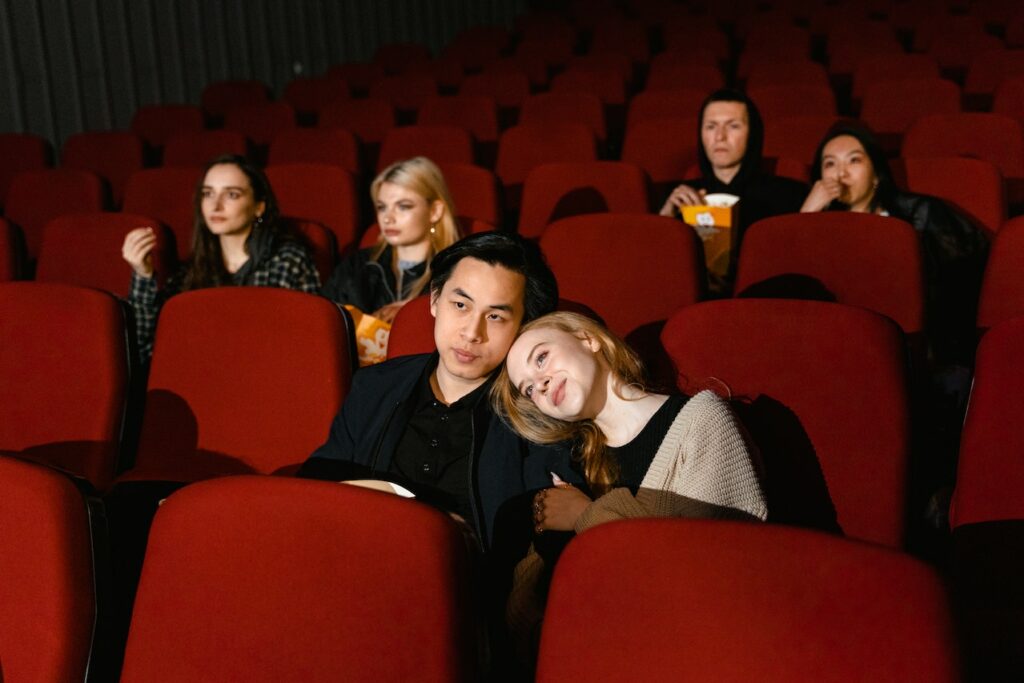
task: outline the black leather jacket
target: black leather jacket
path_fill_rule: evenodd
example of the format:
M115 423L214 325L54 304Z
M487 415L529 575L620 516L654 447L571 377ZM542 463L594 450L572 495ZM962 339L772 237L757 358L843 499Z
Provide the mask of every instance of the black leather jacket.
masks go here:
M351 304L366 313L373 313L385 305L410 298L410 285L422 275L426 268L426 262L419 263L403 272L403 292L397 292L396 278L390 266L392 259L392 248L387 246L376 261L370 258L375 247L362 249L350 255L336 267L328 281L321 290L321 294L339 304Z

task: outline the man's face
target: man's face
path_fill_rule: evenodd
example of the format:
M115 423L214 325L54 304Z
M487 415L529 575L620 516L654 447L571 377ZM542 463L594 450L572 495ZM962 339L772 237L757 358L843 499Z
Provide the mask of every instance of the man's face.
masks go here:
M479 386L503 361L519 329L523 317L525 282L524 276L498 265L492 265L467 256L457 263L441 292L431 301L431 313L435 316L434 338L440 357L437 373L440 386Z

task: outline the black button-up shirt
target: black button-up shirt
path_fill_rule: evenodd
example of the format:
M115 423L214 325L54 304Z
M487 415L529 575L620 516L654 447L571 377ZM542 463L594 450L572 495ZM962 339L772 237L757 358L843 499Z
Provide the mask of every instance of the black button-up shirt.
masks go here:
M448 406L434 396L430 378L436 365L429 365L418 383L411 416L391 462L390 472L411 483L418 498L448 511L457 513L472 523L473 515L470 499L471 451L474 447L473 418L474 409L490 387L490 381Z

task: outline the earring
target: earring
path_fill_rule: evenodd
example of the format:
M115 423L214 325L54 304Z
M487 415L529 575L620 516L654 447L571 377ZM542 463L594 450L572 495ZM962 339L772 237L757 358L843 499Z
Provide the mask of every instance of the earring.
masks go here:
M256 218L256 224L258 225L263 223L263 217L262 215L258 215Z
M437 224L436 223L431 225L430 232L432 234L436 234L436 228Z

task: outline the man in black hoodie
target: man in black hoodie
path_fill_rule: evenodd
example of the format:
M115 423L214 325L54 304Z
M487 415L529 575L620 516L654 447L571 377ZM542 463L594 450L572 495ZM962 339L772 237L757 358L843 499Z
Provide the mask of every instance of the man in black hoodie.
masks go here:
M702 106L698 124L698 155L701 177L676 187L669 196L659 214L666 216L677 216L681 206L703 204L705 194L726 193L739 197L739 240L751 224L763 218L781 214L798 212L808 191L807 185L799 181L762 172L764 127L756 106L744 93L730 89L720 89L709 96Z

